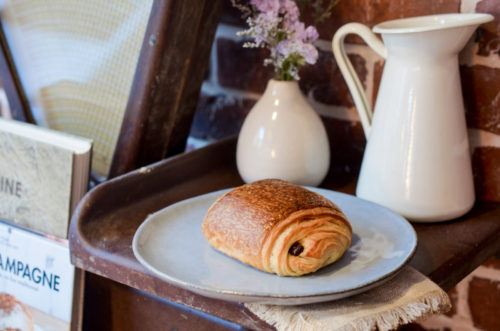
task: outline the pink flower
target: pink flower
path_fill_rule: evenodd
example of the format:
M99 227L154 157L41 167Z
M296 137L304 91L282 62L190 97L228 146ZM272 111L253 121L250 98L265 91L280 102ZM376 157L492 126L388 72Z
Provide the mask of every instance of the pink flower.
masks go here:
M306 62L310 64L316 63L318 56L318 52L316 48L311 44L302 42L301 40L295 39L287 40L280 42L277 46L277 50L285 59L289 56L294 54L298 54L303 57Z
M305 38L302 39L307 42L311 42L317 40L319 37L319 35L315 27L313 26L308 26L305 31Z
M316 47L311 43L318 38L318 33L314 26L306 26L300 19L300 12L294 0L250 0L251 8L238 4L239 8L244 7L245 10L252 13L246 20L250 28L237 34L237 35L252 37L254 42L246 42L243 47L267 47L270 51L270 57L264 61L264 64L271 64L275 66L276 77L283 80L298 79L298 71L300 67L306 63L313 64L317 61L318 53Z
M306 43L304 43L302 48L299 52L304 58L307 63L310 64L315 64L317 60L319 55L317 49L312 44Z
M282 13L286 15L286 19L293 22L298 20L300 15L299 9L298 8L296 4L293 0L280 0L280 13Z
M269 12L276 13L276 15L279 11L280 5L280 0L251 0L250 3L256 7L260 12Z

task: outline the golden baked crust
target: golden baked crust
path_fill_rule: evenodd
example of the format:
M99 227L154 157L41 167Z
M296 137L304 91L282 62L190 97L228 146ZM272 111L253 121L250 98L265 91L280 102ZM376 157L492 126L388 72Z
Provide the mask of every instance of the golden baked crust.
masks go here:
M17 300L14 296L7 293L0 292L0 330L4 330L7 331L12 330L33 331L34 327L32 319L23 303Z
M202 225L202 232L210 245L228 255L261 270L284 276L298 276L312 272L339 259L349 246L352 235L351 226L342 211L332 202L320 195L304 188L278 179L267 179L237 187L218 198L208 211Z

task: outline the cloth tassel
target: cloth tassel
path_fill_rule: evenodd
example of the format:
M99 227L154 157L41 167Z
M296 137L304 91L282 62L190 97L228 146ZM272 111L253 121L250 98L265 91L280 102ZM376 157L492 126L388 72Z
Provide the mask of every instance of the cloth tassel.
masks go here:
M283 306L251 303L245 305L249 310L269 324L274 326L279 331L298 331L321 330L349 331L366 330L392 330L402 325L425 319L430 315L444 313L452 307L448 295L432 281L414 269L407 266L396 276L384 284L360 294L350 297L331 302L294 306Z

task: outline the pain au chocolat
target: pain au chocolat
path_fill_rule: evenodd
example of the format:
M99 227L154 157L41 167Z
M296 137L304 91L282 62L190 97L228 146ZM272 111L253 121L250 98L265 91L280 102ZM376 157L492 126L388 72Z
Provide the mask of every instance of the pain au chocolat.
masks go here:
M313 272L338 260L349 247L352 235L351 225L339 207L321 195L294 184L276 179L266 179L237 187L218 198L208 211L202 225L202 233L212 247L244 263L264 271L284 276L299 276Z

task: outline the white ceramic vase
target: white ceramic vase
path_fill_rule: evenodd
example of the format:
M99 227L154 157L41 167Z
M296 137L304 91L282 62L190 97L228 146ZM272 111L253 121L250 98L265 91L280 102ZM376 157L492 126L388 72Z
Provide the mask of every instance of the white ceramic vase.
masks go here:
M244 122L238 138L237 149L237 167L242 178L247 183L266 178L279 178L299 185L316 186L322 182L328 172L330 160L330 150L326 131L320 118L303 95L296 81L282 81L270 80L263 95L251 110Z

